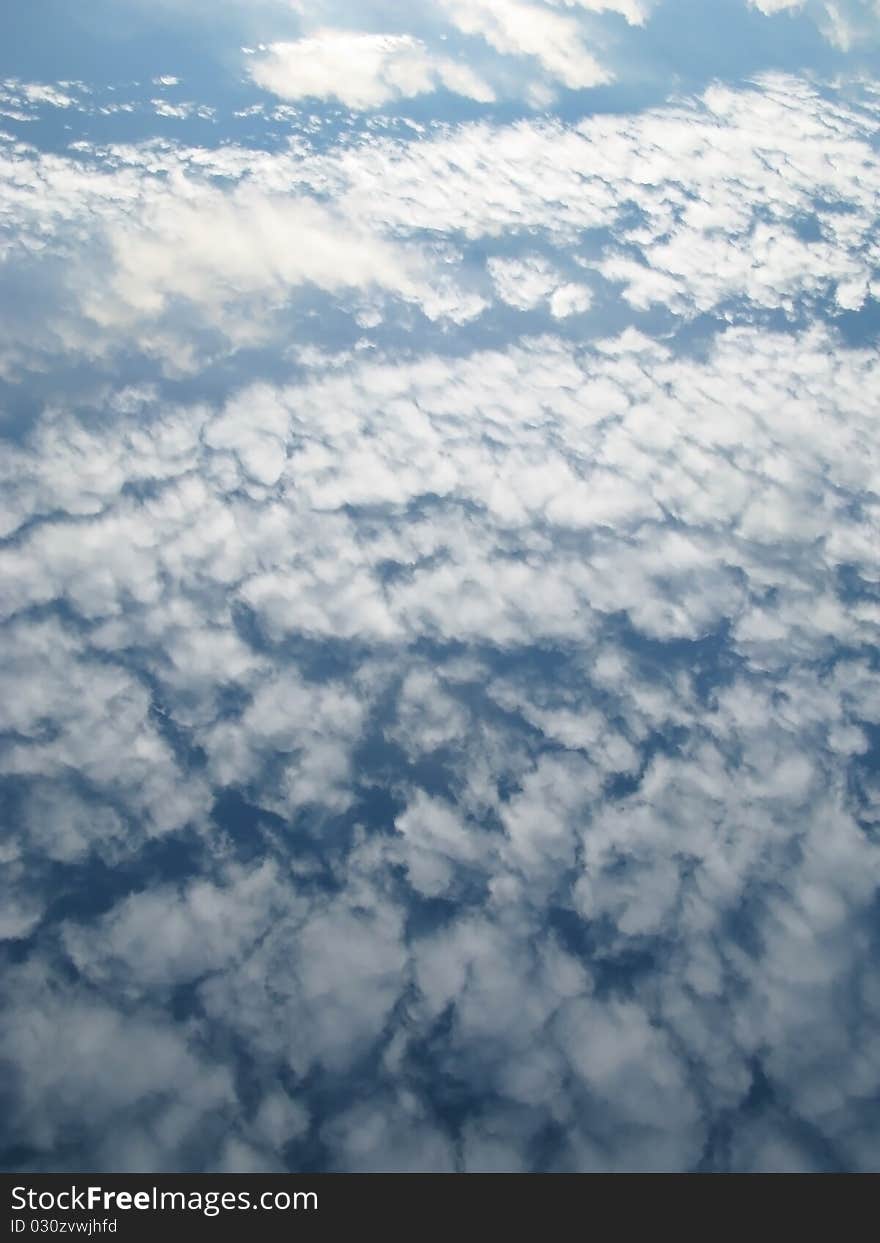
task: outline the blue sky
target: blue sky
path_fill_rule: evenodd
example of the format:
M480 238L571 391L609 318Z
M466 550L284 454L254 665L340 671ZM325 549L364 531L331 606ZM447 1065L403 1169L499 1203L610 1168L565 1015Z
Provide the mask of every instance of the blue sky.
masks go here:
M9 1170L831 1171L876 1169L880 1144L877 941L880 811L880 440L878 426L880 14L875 0L571 0L451 0L416 6L278 0L72 6L41 0L0 17L0 629L0 797L3 871L0 1162Z

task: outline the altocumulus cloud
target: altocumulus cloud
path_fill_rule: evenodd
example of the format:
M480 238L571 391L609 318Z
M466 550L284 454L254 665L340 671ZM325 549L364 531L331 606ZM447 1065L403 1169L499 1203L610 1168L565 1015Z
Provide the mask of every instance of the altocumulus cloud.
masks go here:
M699 99L633 116L590 117L574 126L551 122L444 127L414 143L369 130L354 145L328 149L295 132L286 150L263 153L229 145L206 149L164 144L95 148L83 142L71 157L47 155L18 142L3 149L6 263L17 280L32 290L8 322L4 372L44 348L98 361L135 343L170 375L198 371L218 351L270 344L305 294L325 291L358 322L411 322L409 307L430 323L453 328L479 318L495 297L521 310L546 302L555 319L582 313L597 303L592 291L619 293L634 312L667 309L684 320L751 307L795 320L831 297L839 310L858 311L878 290L876 102L866 91L858 101L832 100L797 79L775 76L746 91L714 85ZM545 254L515 250L525 228L540 235ZM498 250L482 271L471 253L475 242Z
M328 136L291 108L283 143L80 140L59 153L8 135L2 145L3 264L28 294L13 317L0 363L4 383L0 725L3 818L3 1162L10 1168L461 1170L872 1169L877 1160L880 996L876 985L880 726L880 466L877 355L867 330L878 297L876 95L775 75L633 113L397 125L347 116L345 133ZM324 5L312 25L254 51L251 76L286 100L332 98L359 112L446 89L488 106L501 78L491 58L454 73L439 40L346 26ZM636 2L555 5L449 0L442 14L500 57L530 57L565 86L590 84L568 24L601 19L641 30L654 11ZM72 110L11 82L6 104ZM359 74L339 75L355 46Z

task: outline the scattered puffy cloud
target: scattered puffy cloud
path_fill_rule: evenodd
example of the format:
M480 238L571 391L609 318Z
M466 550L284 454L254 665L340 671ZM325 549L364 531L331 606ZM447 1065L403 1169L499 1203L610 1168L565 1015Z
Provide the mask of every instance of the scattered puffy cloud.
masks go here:
M19 121L36 120L42 108L64 111L70 109L80 110L83 106L82 95L90 93L83 82L64 81L53 83L23 82L15 77L0 81L0 115Z
M143 1043L145 1064L192 1085L175 1111L152 1099L145 1140L112 1147L130 1169L185 1162L199 1131L203 1163L276 1169L288 1143L302 1143L311 1104L296 1088L316 1069L342 1080L371 1049L382 1067L369 1096L324 1115L319 1132L336 1168L525 1168L548 1125L564 1138L540 1160L556 1169L689 1169L711 1150L712 1118L745 1109L757 1062L786 1118L822 1132L847 1168L871 1165L870 1100L880 1069L871 1052L876 1003L865 971L878 864L845 775L862 757L876 712L876 608L846 603L837 589L845 565L877 581L876 453L872 452L874 353L841 348L818 326L799 336L729 329L704 360L684 358L634 332L582 349L548 337L462 359L350 362L289 387L245 389L218 409L150 408L148 395L121 403L100 441L107 467L58 510L25 524L2 553L4 577L20 584L6 629L4 772L26 785L29 833L10 873L9 936L35 935L53 890L42 861L137 857L151 834L196 830L205 861L195 874L121 895L100 917L62 916L55 949L102 1000L85 1041ZM14 1041L5 1053L23 1067L14 1116L42 1161L58 1164L57 1136L81 1098L50 1107L43 1061ZM36 514L44 475L78 483L79 419L68 413L16 460ZM238 1120L233 1148L209 1140L235 1105L224 1066L202 1046L208 1031L249 1050L266 1100ZM734 1125L736 1162L810 1166L793 1126L772 1112ZM92 1163L110 1163L108 1143L143 1109L137 1081L107 1088L80 1123ZM466 1129L457 1137L443 1124L419 1065L426 1039L474 1098ZM241 846L233 822L209 833L204 812L231 790L252 809ZM54 600L75 623L22 624L15 619ZM189 1027L160 1017L181 988L192 997ZM43 995L14 976L12 1006L19 1017ZM728 673L709 660L701 690L696 653L718 641ZM526 654L558 651L559 673L540 675ZM181 773L182 754L167 721L204 759ZM419 925L419 904L446 903L444 920ZM280 1099L267 1086L280 1072L293 1077ZM742 1153L756 1127L766 1135L747 1162ZM74 1058L65 1071L82 1084L89 1074ZM153 487L139 499L129 481L150 477ZM370 810L389 780L392 805ZM67 1002L78 1029L82 992ZM330 665L313 669L305 642ZM381 776L388 747L401 757ZM142 583L137 610L124 601Z
M152 99L151 103L157 115L182 120L195 116L205 119L210 119L214 117L214 109L203 105L197 105L187 102L173 104L163 99Z
M153 144L78 151L68 156L46 156L22 144L5 146L5 202L17 225L3 243L8 262L38 291L63 261L62 296L30 321L10 320L7 371L30 352L61 347L98 357L113 353L131 335L171 373L198 370L212 351L266 344L308 291L321 291L362 323L400 319L411 306L432 322L461 326L487 312L487 292L521 309L545 304L559 320L596 304L595 278L637 312L664 309L681 316L780 313L794 320L832 295L840 311L858 311L878 288L878 249L873 222L878 209L877 154L871 142L874 113L870 95L850 104L789 77L772 77L745 91L714 85L698 100L629 116L595 116L568 127L556 122L438 127L405 139L369 131L342 149L315 146L302 131L284 150L256 153L231 144L211 149ZM544 242L489 252L484 278L457 243L493 239L526 228Z
M186 1169L206 1142L216 1148L226 1127L235 1095L229 1071L200 1052L198 1042L160 1016L127 1015L101 999L27 968L14 972L5 984L7 1016L0 1045L4 1059L19 1067L16 1089L7 1103L9 1120L18 1144L28 1151L68 1147L81 1135L93 1137L92 1158L104 1168L124 1168L131 1171Z
M487 267L499 296L505 303L521 310L533 309L548 297L562 283L559 275L546 260L539 256L526 256L518 259L490 258L487 263Z
M53 86L41 84L27 83L21 85L20 89L25 98L32 104L48 104L53 107L65 109L71 107L75 101L67 94Z

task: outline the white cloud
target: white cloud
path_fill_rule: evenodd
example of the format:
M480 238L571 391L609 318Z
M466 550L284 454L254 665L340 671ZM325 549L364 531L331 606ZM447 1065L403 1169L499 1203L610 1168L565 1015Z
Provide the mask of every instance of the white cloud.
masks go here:
M481 36L501 55L534 57L546 73L571 89L594 87L610 81L613 75L596 60L583 41L579 24L575 19L556 13L542 5L529 3L524 0L442 0L442 5L454 25L464 34Z
M326 1127L323 1138L335 1155L334 1165L342 1171L361 1173L411 1173L415 1172L450 1173L456 1169L453 1145L426 1117L416 1098L404 1092L394 1097L378 1099L354 1106L337 1117Z
M841 563L880 579L872 495L880 467L871 436L876 359L815 328L796 337L746 327L725 332L704 357L683 357L633 331L590 348L546 338L463 358L319 362L296 385L248 387L217 409L167 405L153 417L150 392L122 394L98 442L59 411L17 458L22 512L45 510L52 479L65 480L64 513L38 519L0 553L23 591L15 606L68 598L90 625L6 625L4 770L34 785L24 841L7 871L11 936L38 928L49 896L42 859L74 867L95 848L117 861L144 843L129 826L181 806L151 833L194 821L203 853L200 873L119 896L102 917L64 916L57 941L82 981L66 1003L78 1034L88 998L100 993L98 1047L131 1040L171 1083L190 1082L180 1105L143 1100L141 1081L105 1089L86 1114L86 1140L97 1169L112 1149L129 1169L183 1162L201 1128L201 1159L218 1168L279 1168L285 1143L304 1134L309 1099L276 1098L278 1074L344 1076L369 1055L379 1067L368 1098L325 1112L317 1123L335 1168L521 1168L552 1122L560 1139L548 1162L553 1169L685 1169L701 1159L709 1117L746 1100L756 1058L793 1115L826 1133L851 1169L870 1165L872 1131L863 1105L878 1083L865 925L879 878L873 845L856 823L846 780L877 714L876 672L852 655L875 644L878 619L836 596ZM24 1070L17 1106L24 1134L49 1155L83 1095L69 1092L49 1109L56 1085L17 1040L6 1051ZM439 1052L478 1096L459 1151L423 1096L412 1060L438 1030ZM227 1072L196 1048L201 1024L253 1060L257 1100L245 1118ZM810 1164L776 1116L736 1124L733 1152L761 1131L755 1164ZM233 790L252 802L248 863L235 862L235 830L201 823L215 793ZM729 672L701 692L695 653L677 664L669 640L695 643L722 629ZM186 732L204 760L184 777L155 723L161 717ZM199 1023L173 1027L156 1017L176 989L194 997ZM344 652L346 674L303 675L311 643L324 660ZM14 1013L54 1013L18 979ZM369 831L364 784L394 799ZM590 942L581 952L547 918L555 909ZM127 654L143 652L158 716ZM532 644L557 652L559 671L535 669ZM121 588L127 581L158 584L130 609ZM365 757L398 747L390 777ZM443 792L420 785L432 762L445 774ZM438 923L418 924L419 903L448 911ZM135 501L125 483L149 478L154 489ZM76 1057L61 1062L78 1084L89 1077ZM95 471L71 469L95 445ZM81 589L102 568L104 594ZM641 638L627 643L620 614Z
M485 865L486 844L481 841L481 833L473 826L465 825L453 809L440 801L418 794L394 824L403 839L400 853L405 862L410 882L416 891L426 897L435 897L449 893L457 865L480 862Z
M126 1015L99 998L25 967L7 978L5 1022L0 1049L18 1068L13 1094L7 1101L18 1138L53 1168L78 1168L76 1155L59 1156L71 1134L85 1132L95 1139L90 1158L95 1169L141 1171L186 1167L203 1141L226 1129L225 1118L235 1097L229 1070L201 1056L196 1043L177 1027L152 1015Z
M338 1072L349 1068L380 1036L405 985L407 960L398 912L364 891L371 910L359 906L356 892L351 890L341 901L316 907L312 916L279 922L241 966L207 982L200 992L207 1011L219 1024L230 1024L258 1055L289 1066L300 1077L316 1064ZM274 1017L267 1025L267 1013Z
M447 126L400 134L370 122L340 148L293 128L286 150L146 144L56 156L5 146L9 269L45 280L52 312L34 327L48 398L3 457L3 667L0 671L0 769L10 814L2 844L4 932L26 963L7 974L2 1058L15 1067L7 1115L42 1167L279 1169L316 1138L333 1169L688 1169L703 1161L757 1168L812 1168L814 1133L844 1168L871 1168L876 1149L878 995L872 970L880 792L871 766L878 713L880 530L876 350L850 347L818 313L858 307L876 282L877 163L865 111L786 77L642 113L563 123ZM272 335L273 318L304 285L318 291L319 341ZM544 315L541 335L511 340L478 291L491 280L501 301ZM273 375L230 367L230 345L270 343ZM346 313L373 348L333 347L323 325ZM167 383L149 358L172 347L190 366L185 384ZM598 342L575 320L592 295L614 329ZM701 312L725 325L709 339L672 332ZM154 382L123 385L112 352L122 349ZM631 309L658 298L665 311L662 340ZM98 361L86 387L69 384L69 358ZM481 310L484 343L454 331L455 322ZM448 1125L446 1089L468 1103L460 1128ZM730 1151L712 1148L716 1120L730 1121ZM204 373L201 334L222 338ZM770 1091L751 1092L758 1065Z
M376 35L334 30L323 30L299 41L274 43L248 62L248 70L256 83L284 99L336 98L349 107L359 109L380 107L392 100L433 92L440 86L482 102L490 102L494 97L492 90L468 67L430 53L424 43L409 35Z
M538 230L546 249L492 256L489 270L501 299L540 306L539 291L557 318L584 311L592 290L570 277L571 249L586 230L607 230L601 253L572 256L613 284L635 310L662 305L683 316L730 312L738 303L791 316L831 295L842 310L865 305L880 261L872 224L878 205L877 160L864 110L827 99L795 79L774 77L747 91L710 87L702 101L628 117L598 116L570 128L555 122L457 126L420 135L413 141L375 135L340 150L315 151L302 135L288 151L259 153L230 145L212 151L182 147L119 147L51 160L25 147L6 149L7 205L19 225L5 246L8 259L34 273L50 273L72 230L91 243L77 245L78 262L64 264L64 292L33 325L9 321L10 366L57 345L100 358L136 329L139 347L178 375L199 368L209 350L267 343L296 296L317 289L354 316L387 314L389 301L399 303L392 322L413 305L435 323L465 324L489 309L461 252L431 245L419 231L486 239L524 228ZM807 241L798 221L813 218L818 235Z
M567 8L580 7L588 12L599 13L615 13L623 16L629 24L639 26L645 24L654 4L654 0L551 0Z
M847 52L860 42L877 39L880 10L877 0L748 0L749 4L768 17L785 12L806 14L816 22L825 37L842 51Z
M555 319L563 319L575 314L582 314L590 308L592 301L592 295L590 289L585 285L575 282L567 282L557 287L551 296L549 304L551 313Z
M276 870L270 863L249 871L233 870L219 886L202 879L184 889L158 888L123 899L98 924L85 928L74 925L65 930L65 946L73 962L95 982L132 999L152 996L178 984L230 967L250 953L271 925L290 910L291 896L280 884Z
M20 84L19 89L29 103L36 104L48 104L53 107L64 109L74 106L76 101L67 93L52 85L32 83Z
M6 629L7 651L14 656L14 665L3 672L3 687L7 703L0 720L10 739L4 748L3 771L24 777L30 774L62 781L73 772L112 800L117 800L138 818L140 835L155 836L176 830L205 814L205 788L198 776L183 776L172 751L150 719L150 696L140 681L122 667L105 664L97 653L81 652L75 640L54 621L31 626L20 622ZM100 817L95 826L95 837L102 837ZM52 730L45 730L45 721L52 720ZM112 835L112 818L107 826Z
M757 8L766 15L773 15L777 13L785 11L802 10L807 0L748 0L751 6Z
M277 305L285 301L293 288L307 284L330 290L375 286L395 289L405 297L428 302L431 297L416 259L391 243L355 230L331 211L311 201L268 196L242 188L231 196L193 187L194 194L178 183L181 193L154 197L136 223L116 225L110 237L115 259L112 291L118 302L114 309L96 295L85 309L100 324L122 313L157 316L173 298L185 298L223 319L224 312L232 317L240 339L246 329L238 317L237 302L250 297Z
M487 267L499 296L504 302L521 310L532 309L551 294L561 283L560 277L550 264L540 256L528 256L511 260L494 256L488 260Z
M262 758L283 756L285 761L278 778L278 792L274 793L271 782L264 777L262 784L264 802L280 811L294 812L301 805L312 803L344 810L351 800L351 745L359 737L364 711L356 697L335 686L311 687L290 676L262 683L239 723L218 723L204 739L214 779L220 787L243 783L260 775Z

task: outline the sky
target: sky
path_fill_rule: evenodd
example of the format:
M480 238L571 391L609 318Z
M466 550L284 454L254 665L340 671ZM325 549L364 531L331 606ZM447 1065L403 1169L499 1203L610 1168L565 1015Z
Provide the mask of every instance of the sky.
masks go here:
M877 0L360 0L36 0L0 14L0 1165L8 1171L837 1172L880 1166L880 5Z

